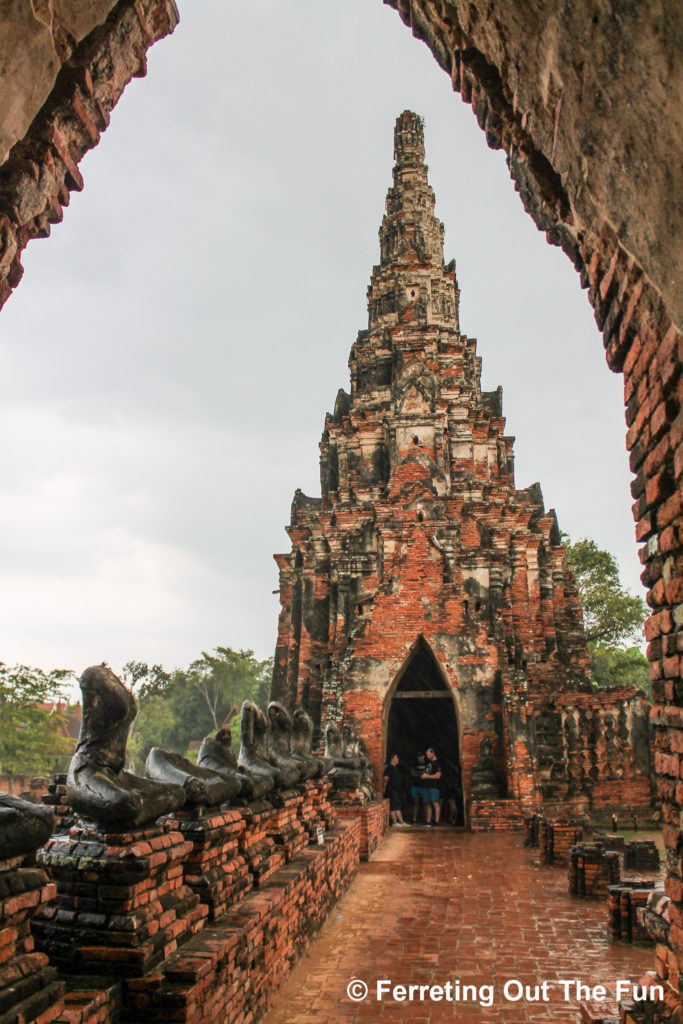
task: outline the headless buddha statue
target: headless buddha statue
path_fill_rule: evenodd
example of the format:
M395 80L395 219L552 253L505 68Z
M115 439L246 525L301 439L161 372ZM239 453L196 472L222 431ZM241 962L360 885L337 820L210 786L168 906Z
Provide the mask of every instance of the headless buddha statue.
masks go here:
M291 756L291 741L292 723L288 711L280 704L274 701L269 703L267 710L269 723L268 744L268 752L271 762L282 771L285 787L290 788L310 776L304 775L304 763L299 763Z
M268 737L268 722L262 710L252 701L247 700L243 702L241 713L241 745L237 760L238 766L245 769L257 779L262 779L264 775L271 779L275 789L285 788L284 776L281 770L272 763L269 758L267 745Z
M201 806L214 806L230 801L239 794L241 785L238 779L234 777L226 778L206 768L195 765L186 758L177 753L154 747L149 752L146 763L146 775L155 781L173 783L183 787L188 805Z
M312 754L313 724L311 717L303 708L296 708L292 716L291 750L293 758L316 762L316 775L311 777L321 777L327 774L333 766L331 758L319 757Z
M500 799L501 794L499 781L492 754L492 743L490 737L486 736L482 739L480 747L480 756L478 761L472 769L471 798L475 800L481 800Z
M263 796L274 788L275 781L272 775L256 776L238 765L237 759L231 748L231 732L229 724L224 723L214 737L208 736L204 738L198 756L198 765L217 773L227 779L237 779L240 787L237 795L240 799L250 802Z
M32 853L44 844L51 835L55 826L55 817L48 807L0 792L0 861Z
M66 791L68 804L83 818L113 832L137 828L182 806L185 801L185 792L181 786L139 777L124 770L127 738L130 726L137 712L134 696L107 666L102 665L86 669L80 679L83 715L78 743L68 771Z

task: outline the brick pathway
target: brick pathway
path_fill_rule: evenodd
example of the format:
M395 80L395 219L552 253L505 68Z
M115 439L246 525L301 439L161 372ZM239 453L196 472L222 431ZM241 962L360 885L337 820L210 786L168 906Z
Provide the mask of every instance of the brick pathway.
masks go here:
M609 985L619 978L638 980L653 964L653 950L607 942L607 906L567 897L567 867L550 868L538 865L538 851L524 850L521 835L457 833L451 830L393 829L370 863L362 865L357 879L331 916L309 954L298 964L264 1020L264 1024L342 1024L352 1022L391 1024L435 1024L456 1021L468 1024L578 1024L577 999L566 999L558 984L548 986L549 1001L505 1001L502 988L510 978L531 986L563 979L578 979L583 985ZM377 979L391 979L394 984L436 985L460 979L460 984L493 985L493 1004L486 1007L487 997L448 1002L375 1000ZM346 994L346 985L356 977L371 986L367 1000L354 1004Z

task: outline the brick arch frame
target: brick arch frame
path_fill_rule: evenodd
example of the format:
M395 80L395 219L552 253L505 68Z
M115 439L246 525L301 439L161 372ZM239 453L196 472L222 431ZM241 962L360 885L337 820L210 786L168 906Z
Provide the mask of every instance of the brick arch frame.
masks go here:
M382 744L383 756L387 754L388 730L389 718L392 701L400 682L417 650L421 646L427 647L432 661L452 699L458 728L458 749L460 761L462 761L463 720L457 685L452 682L449 675L430 642L426 638L423 634L419 634L411 646L405 658L385 692L383 699L381 715L382 729Z

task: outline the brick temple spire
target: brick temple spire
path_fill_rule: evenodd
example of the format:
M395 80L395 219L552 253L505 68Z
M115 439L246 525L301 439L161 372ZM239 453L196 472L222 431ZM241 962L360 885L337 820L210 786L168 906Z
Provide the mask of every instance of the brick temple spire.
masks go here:
M434 214L435 200L424 159L423 125L418 115L405 110L395 124L393 177L380 230L380 263L373 268L368 294L368 328L360 331L349 355L350 392L339 390L333 413L327 415L320 445L321 498L295 492L289 528L292 552L278 555L281 607L272 694L289 705L304 703L319 729L328 721L355 720L379 775L390 745L404 758L431 744L461 767L466 804L497 791L511 816L554 803L581 813L604 781L604 797L628 775L643 800L649 801L649 783L630 762L628 723L642 720L639 698L626 690L595 707L587 684L589 664L579 599L554 512L545 510L539 484L516 488L512 437L506 433L501 388L483 392L477 342L460 332L455 264L443 264L443 226ZM583 755L603 733L618 756L595 754L602 764L621 764L613 776Z
M443 250L444 226L434 215L435 195L428 182L428 169L424 161L424 137L422 120L417 114L405 110L397 119L394 134L394 154L393 183L386 198L386 212L380 228L380 265L374 268L368 293L369 329L393 327L402 320L426 323L440 321L458 329L458 294L454 262L445 267Z

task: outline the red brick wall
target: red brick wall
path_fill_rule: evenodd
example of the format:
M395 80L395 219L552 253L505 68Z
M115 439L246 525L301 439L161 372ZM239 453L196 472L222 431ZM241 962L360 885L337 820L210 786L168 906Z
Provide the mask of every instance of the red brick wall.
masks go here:
M0 903L0 947L25 960L24 971L42 972L46 1016L40 1024L59 1018L60 1024L114 1024L121 1017L131 1024L152 1020L185 1021L189 1024L233 1024L258 1017L269 1005L275 991L349 885L359 866L362 826L358 811L336 826L328 799L330 785L325 781L306 785L304 792L284 793L278 809L265 804L191 818L188 813L130 835L108 835L75 827L68 835L53 837L39 856L56 881L49 885L42 869L23 873L11 865L13 899ZM374 846L387 826L386 801L365 809L366 849ZM27 908L30 904L39 952L30 954ZM0 953L0 991L14 979L4 976ZM92 989L83 990L83 975L95 978ZM30 881L25 893L17 897L23 877ZM322 846L318 841L318 825L324 827ZM68 986L66 1005L62 997L65 978Z
M373 802L365 806L353 807L335 803L335 810L338 819L343 822L357 819L360 823L360 857L362 861L369 861L389 828L389 800L382 800Z

